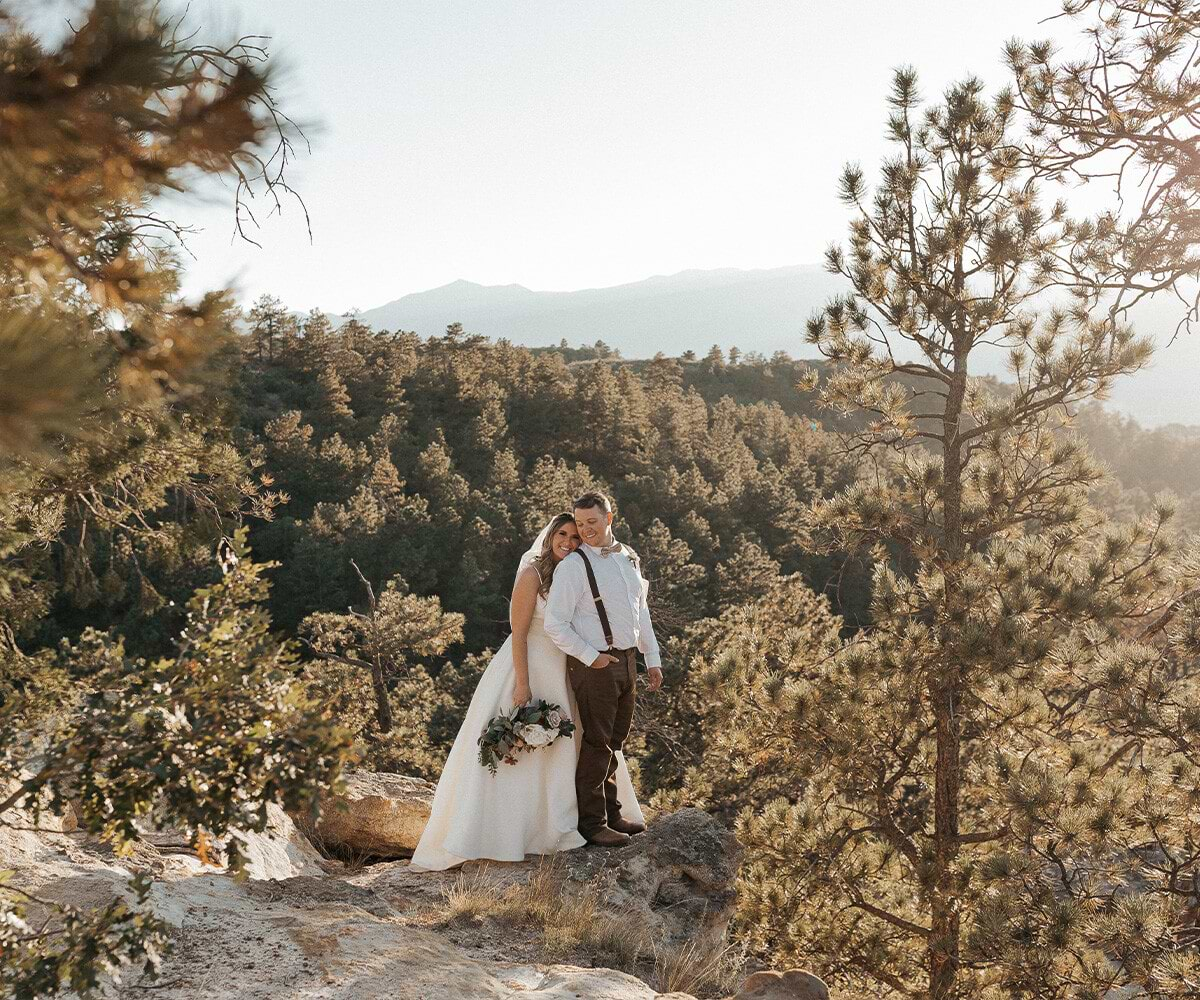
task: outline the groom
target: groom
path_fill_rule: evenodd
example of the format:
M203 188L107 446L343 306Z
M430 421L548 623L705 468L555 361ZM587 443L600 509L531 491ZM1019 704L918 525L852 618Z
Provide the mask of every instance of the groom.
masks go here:
M638 556L630 548L612 538L612 504L604 494L591 491L574 502L574 516L583 544L556 568L546 605L545 631L566 654L569 679L576 696L582 741L576 772L579 830L589 843L607 846L622 845L645 827L622 818L615 777L617 763L615 755L628 736L635 704L637 650L644 652L648 668L648 690L658 691L663 681L659 650L646 601L647 585L641 576Z

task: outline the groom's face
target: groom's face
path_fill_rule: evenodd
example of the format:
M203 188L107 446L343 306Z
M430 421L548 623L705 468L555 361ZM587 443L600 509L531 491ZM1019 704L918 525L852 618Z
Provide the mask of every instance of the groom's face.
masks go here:
M588 545L597 546L604 544L608 537L609 528L613 519L612 511L605 511L602 506L601 507L576 508L573 513L582 541Z

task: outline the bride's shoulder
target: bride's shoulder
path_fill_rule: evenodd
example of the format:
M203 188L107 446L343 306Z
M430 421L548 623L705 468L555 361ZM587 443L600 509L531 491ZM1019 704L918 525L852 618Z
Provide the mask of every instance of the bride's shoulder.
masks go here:
M513 590L513 600L534 600L541 590L541 578L537 567L532 564L526 564L519 569L514 581Z
M540 586L542 580L541 573L537 566L533 563L529 563L520 569L517 576L517 582L518 586L522 584L526 586Z

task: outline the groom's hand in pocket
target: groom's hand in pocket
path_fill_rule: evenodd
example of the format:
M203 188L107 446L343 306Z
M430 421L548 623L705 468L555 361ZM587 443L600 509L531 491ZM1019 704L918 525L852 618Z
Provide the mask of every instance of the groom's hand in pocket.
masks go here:
M647 669L648 691L653 692L660 689L663 682L663 673L660 667L651 667Z
M590 664L592 669L603 669L613 663L617 662L617 658L607 653L600 653L596 660Z

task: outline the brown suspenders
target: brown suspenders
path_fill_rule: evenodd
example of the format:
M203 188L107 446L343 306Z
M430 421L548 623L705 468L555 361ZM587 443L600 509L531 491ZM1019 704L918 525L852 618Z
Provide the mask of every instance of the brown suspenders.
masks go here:
M593 598L608 648L613 649L613 638L611 628L604 604L600 595L598 586L594 572L589 559L581 548L575 550L584 560L586 573Z

